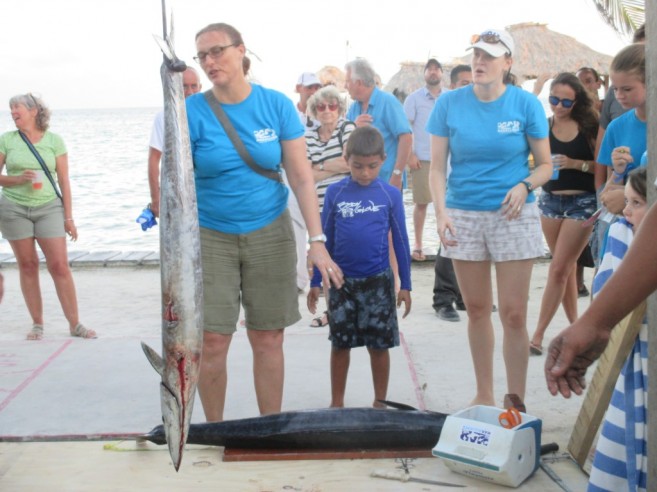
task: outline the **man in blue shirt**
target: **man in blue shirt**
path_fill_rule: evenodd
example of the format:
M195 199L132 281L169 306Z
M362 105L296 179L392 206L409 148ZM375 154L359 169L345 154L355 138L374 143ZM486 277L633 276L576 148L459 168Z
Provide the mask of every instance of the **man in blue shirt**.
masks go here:
M363 59L357 59L348 63L345 67L346 72L345 85L353 101L347 113L347 119L354 122L357 126L372 125L380 131L384 139L386 158L381 169L379 178L401 189L404 171L411 151L412 143L411 129L401 104L392 94L383 91L376 87L375 78L375 72L367 60Z

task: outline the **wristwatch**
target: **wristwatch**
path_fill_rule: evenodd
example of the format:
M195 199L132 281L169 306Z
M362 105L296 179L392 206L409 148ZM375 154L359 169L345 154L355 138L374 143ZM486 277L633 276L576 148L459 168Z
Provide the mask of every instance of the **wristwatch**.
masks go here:
M312 236L308 239L308 242L309 244L315 242L324 242L324 244L327 240L327 239L326 235L322 233L318 235Z
M520 182L527 188L527 192L530 193L534 190L534 186L528 180L524 180Z
M394 170L393 168L392 174L397 176L401 176L403 172L404 171L395 168Z
M585 161L583 161L581 171L587 173L589 169L589 162Z

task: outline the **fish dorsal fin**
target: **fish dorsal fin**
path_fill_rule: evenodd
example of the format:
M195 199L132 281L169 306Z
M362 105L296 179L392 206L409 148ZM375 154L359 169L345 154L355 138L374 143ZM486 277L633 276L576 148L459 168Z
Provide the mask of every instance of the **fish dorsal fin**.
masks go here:
M387 400L378 400L379 402L384 404L388 406L389 407L394 408L400 410L408 410L417 411L418 409L409 405L401 403L389 401Z
M152 366L161 377L164 371L164 362L161 356L151 348L143 342L141 342L142 348L148 360Z

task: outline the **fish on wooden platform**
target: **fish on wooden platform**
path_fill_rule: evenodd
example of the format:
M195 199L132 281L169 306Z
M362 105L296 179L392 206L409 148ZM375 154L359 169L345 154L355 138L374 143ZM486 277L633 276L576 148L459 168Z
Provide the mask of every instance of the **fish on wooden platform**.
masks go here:
M399 409L351 408L334 408L292 411L250 418L195 424L190 424L187 442L191 444L222 446L238 449L324 450L375 450L432 449L438 441L447 414L418 410L402 405L395 405ZM166 437L162 424L141 437L156 444L166 444Z

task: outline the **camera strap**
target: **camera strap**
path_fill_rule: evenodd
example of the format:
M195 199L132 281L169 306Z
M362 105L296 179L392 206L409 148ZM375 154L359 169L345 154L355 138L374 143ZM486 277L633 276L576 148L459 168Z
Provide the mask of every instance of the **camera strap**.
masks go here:
M39 163L45 174L48 178L50 182L53 187L55 192L59 199L63 201L63 199L58 187L56 184L50 171L37 150L24 133L19 130L18 132L21 137L35 157Z
M213 111L217 119L223 128L226 134L233 144L238 153L244 162L256 173L280 183L283 183L281 172L263 168L257 164L249 153L223 109L211 90L207 90L204 94L206 100Z

